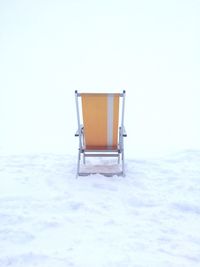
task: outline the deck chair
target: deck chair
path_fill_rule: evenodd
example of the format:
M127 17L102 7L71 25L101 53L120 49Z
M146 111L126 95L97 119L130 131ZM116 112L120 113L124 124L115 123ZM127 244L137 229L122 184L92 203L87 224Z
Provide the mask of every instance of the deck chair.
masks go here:
M125 176L124 155L124 139L127 135L125 131L124 124L124 116L125 96L126 92L120 93L78 93L78 91L75 91L75 96L77 113L78 129L74 136L79 137L79 144L78 155L77 170L76 177L83 175L93 174L97 172L91 172L89 173L80 172L81 155L83 159L83 164L86 164L86 157L117 157L118 160L117 163L120 164L120 170L116 173L108 173L98 172L99 173L108 176L116 175L120 175ZM121 114L121 123L119 127L119 110ZM79 106L82 106L82 116L80 116L80 111Z

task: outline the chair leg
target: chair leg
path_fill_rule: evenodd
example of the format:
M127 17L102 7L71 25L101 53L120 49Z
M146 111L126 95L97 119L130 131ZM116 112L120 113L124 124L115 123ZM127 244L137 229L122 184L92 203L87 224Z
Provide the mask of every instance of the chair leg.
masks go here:
M78 154L77 168L76 178L78 178L79 174L80 166L81 155L80 148Z
M122 175L125 176L125 170L124 157L124 150L122 150Z
M118 153L118 164L120 164L120 153Z
M85 157L85 151L83 154L83 164L87 163L86 162Z

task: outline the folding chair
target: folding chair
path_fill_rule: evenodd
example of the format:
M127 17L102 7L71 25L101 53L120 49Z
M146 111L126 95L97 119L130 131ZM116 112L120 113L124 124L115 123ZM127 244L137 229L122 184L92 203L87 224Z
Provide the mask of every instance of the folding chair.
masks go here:
M121 160L120 171L116 172L109 173L97 172L106 176L119 175L125 176L124 155L124 139L127 135L125 131L124 123L125 91L122 93L78 93L78 91L75 91L75 96L77 113L78 129L75 136L79 137L79 143L78 156L77 171L76 178L80 175L87 175L92 174L96 172L80 172L80 167L81 155L83 158L83 163L86 164L86 157L117 157L119 165ZM80 103L82 107L82 116L80 116L79 109ZM119 110L121 113L121 124L119 127Z

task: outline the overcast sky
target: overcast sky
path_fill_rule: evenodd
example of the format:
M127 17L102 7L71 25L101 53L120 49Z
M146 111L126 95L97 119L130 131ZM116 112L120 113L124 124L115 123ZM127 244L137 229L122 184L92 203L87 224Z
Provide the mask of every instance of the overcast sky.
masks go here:
M33 153L37 152L76 153L78 142L74 137L74 133L77 127L74 96L74 90L100 92L121 91L125 89L127 93L125 121L128 134L126 142L126 149L129 157L161 155L184 149L200 149L200 14L200 0L170 0L166 1L154 0L127 0L119 1L103 0L99 1L63 0L50 1L40 0L10 0L0 2L0 152L5 153Z

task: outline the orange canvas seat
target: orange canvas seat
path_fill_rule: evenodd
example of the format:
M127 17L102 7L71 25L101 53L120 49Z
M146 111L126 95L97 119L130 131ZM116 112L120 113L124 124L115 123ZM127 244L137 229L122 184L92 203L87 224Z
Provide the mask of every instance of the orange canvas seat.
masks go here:
M125 90L122 94L116 93L79 93L75 90L77 112L78 124L78 130L75 136L79 136L79 153L78 160L77 175L81 175L80 170L80 163L81 155L83 155L83 160L85 164L85 157L90 156L111 157L111 156L115 157L118 156L118 162L122 154L122 173L124 176L124 152L123 137L126 136L123 123L124 119L124 112ZM122 98L122 109L121 124L119 128L119 116L120 98ZM79 111L79 103L82 108L81 117ZM80 97L82 102L80 103L79 99ZM91 152L95 152L95 154L91 154ZM100 153L98 152L104 152L104 154Z

